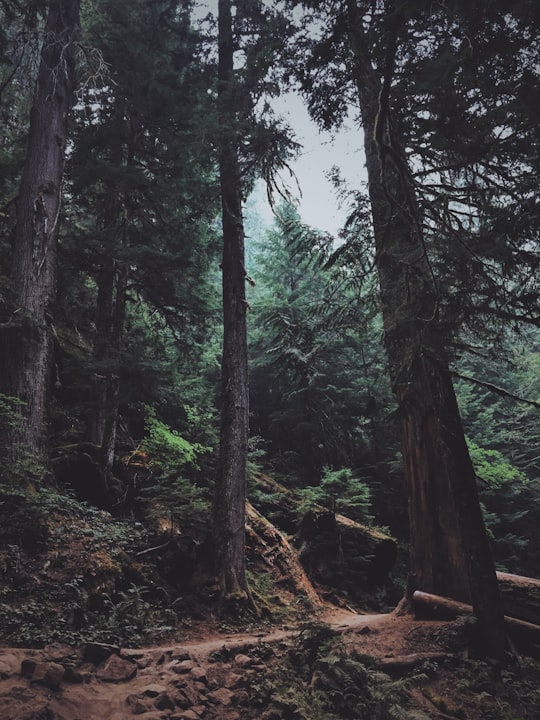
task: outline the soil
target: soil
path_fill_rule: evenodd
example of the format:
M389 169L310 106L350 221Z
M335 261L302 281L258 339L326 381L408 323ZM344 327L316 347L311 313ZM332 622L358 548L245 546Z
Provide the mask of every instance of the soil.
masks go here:
M139 715L145 720L254 720L262 717L265 709L257 703L257 687L267 679L304 627L277 627L269 631L220 634L208 633L202 625L196 629L196 639L159 647L126 650L92 642L75 648L58 644L35 650L5 648L0 651L0 717L4 720L123 720ZM426 718L455 718L468 719L489 718L538 720L540 713L508 679L497 678L484 666L474 665L475 672L484 684L481 693L468 674L473 666L464 669L464 621L415 620L411 615L387 614L361 614L334 608L324 608L316 619L340 634L346 649L368 657L384 671L396 677L414 673L408 693L411 706L423 712Z
M43 493L29 509L15 497L5 502L0 524L5 550L0 555L0 720L125 720L139 715L145 720L388 720L393 717L474 720L540 720L540 663L516 656L505 669L471 660L467 656L469 620L428 620L385 610L396 598L386 586L364 591L356 597L330 586L313 585L287 538L250 506L248 516L248 559L252 574L251 587L263 619L245 615L225 621L218 612L216 579L203 570L202 561L190 567L192 545L180 543L190 535L148 545L143 534L139 539L132 527L117 523L106 513ZM365 711L311 711L311 694L318 691L313 652L323 651L329 636L339 645L341 656L368 667L376 682L395 680L400 689L399 702L417 715ZM175 624L164 623L168 636L150 632L162 623L155 607L178 607ZM272 710L275 697L292 695L304 693L304 706L291 705ZM125 643L124 647L85 641L89 638ZM32 529L30 548L20 544L19 536L26 537ZM353 688L353 696L363 699L363 686ZM188 583L189 592L177 589Z

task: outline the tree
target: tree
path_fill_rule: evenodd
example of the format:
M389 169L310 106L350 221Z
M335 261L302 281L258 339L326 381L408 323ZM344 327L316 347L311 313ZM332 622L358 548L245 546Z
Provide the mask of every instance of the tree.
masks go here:
M317 50L323 61L345 46L334 65L345 63L347 91L355 94L360 106L372 216L387 358L392 386L398 402L401 425L404 472L409 504L413 578L414 587L428 587L439 594L472 601L479 624L478 651L501 659L505 650L503 614L493 562L479 504L473 468L465 440L448 365L447 348L449 339L440 323L439 290L426 249L422 215L402 140L394 124L391 97L400 39L414 19L414 13L392 2L367 5L354 0L333 4L325 18L327 32ZM336 123L336 112L324 105L330 94L316 95L314 85L328 82L328 69L322 78L314 79L314 70L319 67L313 52L307 63L312 114L324 123ZM342 97L338 100L337 117L345 102Z
M3 328L2 357L2 388L6 394L18 398L21 404L22 423L11 428L11 461L23 460L28 453L41 463L47 459L47 422L49 379L52 351L51 306L54 298L57 268L56 250L67 134L67 117L72 104L75 64L75 41L79 26L79 0L51 0L44 29L40 63L32 106L26 157L20 187L11 274L15 290L14 320Z
M113 2L102 0L84 14L85 41L103 57L101 71L88 82L75 114L76 124L69 176L71 195L70 216L72 236L62 246L64 292L83 279L91 289L92 307L85 310L93 319L91 378L87 378L86 396L87 434L85 438L101 448L101 465L107 483L113 470L117 426L121 409L136 399L127 381L145 361L133 331L135 313L149 325L161 324L164 336L172 333L185 352L194 352L193 336L199 334L210 310L208 268L215 255L216 245L209 225L216 211L214 158L200 142L206 128L199 123L207 102L208 71L200 61L200 38L191 26L190 5L176 2ZM74 312L70 307L64 309L68 319Z
M245 567L245 516L247 448L249 428L249 405L246 315L247 311L244 236L242 213L242 183L238 154L237 101L235 97L234 66L234 47L231 5L231 0L219 0L218 33L219 58L218 83L219 122L223 132L219 149L219 167L221 191L223 242L222 270L223 284L223 315L224 323L222 369L222 398L219 469L216 482L214 508L214 530L217 547L218 571L222 595L225 600L245 601L250 597L247 583Z
M383 369L379 359L379 348L367 339L379 321L372 283L343 258L332 262L332 238L303 224L296 209L291 205L284 203L277 208L274 227L261 236L257 245L253 273L256 284L252 306L253 321L250 332L250 343L252 403L251 418L254 433L266 440L267 458L274 472L282 473L290 484L294 478L302 485L319 483L325 465L334 469L345 467L365 468L374 448L371 423L378 393L377 378Z
M224 333L223 338L220 452L213 508L218 571L223 598L252 604L245 574L245 519L246 473L249 427L249 401L246 316L247 312L244 227L242 213L243 199L257 177L264 177L271 194L276 168L282 166L291 147L288 131L275 122L265 97L275 91L275 86L268 77L286 30L281 21L281 16L259 2L220 0L218 18L218 125L216 135L221 191L223 246L222 264ZM244 58L243 66L234 65L240 49Z

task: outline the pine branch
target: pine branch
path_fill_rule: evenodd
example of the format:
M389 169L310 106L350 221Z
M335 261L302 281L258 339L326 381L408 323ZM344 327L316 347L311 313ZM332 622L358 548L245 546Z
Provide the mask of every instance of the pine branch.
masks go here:
M540 410L540 402L521 397L489 382L480 380L476 378L466 375L460 373L455 370L451 370L452 375L462 380L481 386L499 395L524 403L531 405Z

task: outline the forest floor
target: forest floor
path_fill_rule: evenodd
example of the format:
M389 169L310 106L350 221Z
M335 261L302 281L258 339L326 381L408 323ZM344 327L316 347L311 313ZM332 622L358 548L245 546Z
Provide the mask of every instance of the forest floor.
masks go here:
M158 547L132 524L116 521L108 514L52 493L41 492L38 497L5 496L0 510L0 628L0 720L125 720L139 715L145 720L443 720L540 720L540 662L516 655L504 669L468 658L468 618L450 621L417 619L412 615L385 611L390 598L381 589L353 599L334 587L313 586L298 561L298 553L274 527L250 509L248 555L252 591L263 612L262 620L246 613L224 617L218 611L216 581L211 575L189 565L191 545L166 542ZM189 580L177 574L183 565Z
M216 633L202 624L190 631L190 641L139 649L123 649L98 643L83 644L77 648L57 643L40 649L3 648L0 652L0 717L4 720L121 720L139 715L146 720L244 720L288 718L312 720L342 718L438 718L530 720L540 719L539 692L540 669L537 663L522 659L511 668L497 673L492 666L465 660L463 621L428 621L394 613L363 615L336 608L325 608L313 623L247 632ZM331 701L332 677L325 683L316 683L326 663L321 647L339 641L339 658L348 657L364 662L366 670L356 679L356 710L340 697ZM336 675L333 681L344 695L347 682ZM351 674L352 664L343 670ZM331 663L338 663L336 653ZM310 668L308 655L313 654Z

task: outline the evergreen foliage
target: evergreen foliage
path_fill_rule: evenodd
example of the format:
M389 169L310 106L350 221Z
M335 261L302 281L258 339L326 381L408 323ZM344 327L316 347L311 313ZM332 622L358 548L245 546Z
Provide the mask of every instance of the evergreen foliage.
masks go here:
M181 530L187 523L193 532L196 528L203 534L208 521L210 505L208 479L202 478L200 474L199 457L212 449L196 443L191 443L156 417L155 411L148 407L145 410L145 434L139 448L145 459L145 468L148 472L147 476L141 480L138 492L145 501L148 509L147 514L159 528L160 522L167 524L172 532L176 528Z
M342 514L360 523L368 524L374 519L370 513L371 499L371 493L367 484L355 476L350 468L345 468L333 471L328 468L324 468L322 477L319 485L300 489L299 494L302 499L301 510L303 514L317 506L322 507L336 513Z
M82 3L82 39L77 45L80 86L71 116L58 253L57 298L45 317L54 346L49 437L52 457L82 454L112 492L114 512L134 513L154 531L164 527L201 537L212 528L210 505L218 464L221 361L219 174L220 150L237 148L238 174L223 181L236 183L241 206L259 178L265 179L272 202L281 192L278 178L298 148L291 131L272 109L272 99L296 83L318 125L337 131L358 100L347 8L360 8L361 26L380 88L375 128L380 158L391 163L415 200L391 197L392 216L415 222L423 245L413 262L399 255L404 304L420 261L429 278L412 315L399 308L383 321L374 269L394 239L390 233L377 251L368 193L347 187L334 168L334 185L352 211L337 240L306 225L289 201L274 207L276 220L269 230L247 228L248 269L241 267L242 282L250 285L245 308L249 330L251 464L299 492L305 511L317 505L365 523L385 524L403 543L408 540L407 510L396 420L411 409L405 402L396 414L382 344L397 327L422 325L420 345L397 358L405 374L422 358L450 358L485 519L498 569L537 576L540 559L540 479L539 198L539 19L533 0L510 3L416 3L290 0L277 6L243 0L233 3L234 63L218 104L215 23L194 24L193 3L174 0L98 0ZM20 316L10 272L20 180L48 3L0 0L0 332ZM266 717L398 717L399 690L361 661L325 644L324 631L290 658L286 669L314 683L309 691L280 686ZM71 472L61 476L62 493L26 492L50 479L50 469L24 456L0 467L0 561L9 569L18 547L38 549L51 540L46 514L54 508L80 516L81 508L63 494ZM81 578L74 578L72 610L98 639L146 640L145 624L157 619L164 628L175 620L153 604L146 584L131 585L126 577L97 610ZM21 401L0 393L0 455L7 455L6 439L21 421ZM26 636L31 641L47 614L31 604L19 612L0 611L14 634L36 617ZM89 522L116 540L123 530L106 528L89 509ZM280 520L280 492L263 499ZM426 338L436 322L438 342L429 347ZM107 449L106 422L114 424Z

